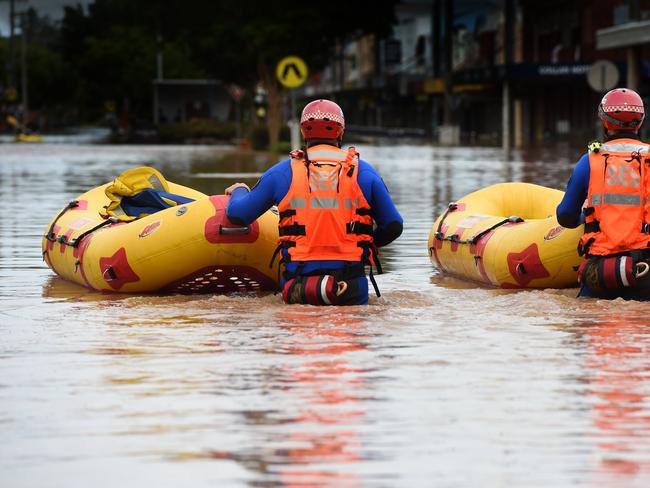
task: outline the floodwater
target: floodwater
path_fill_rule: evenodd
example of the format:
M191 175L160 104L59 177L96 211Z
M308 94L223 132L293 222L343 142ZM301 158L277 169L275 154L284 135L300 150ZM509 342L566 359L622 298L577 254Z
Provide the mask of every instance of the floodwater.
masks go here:
M366 307L326 308L281 305L279 295L125 296L94 293L57 279L41 260L40 240L49 219L67 202L89 188L108 181L129 167L150 162L171 180L217 194L236 179L252 182L272 162L262 156L229 154L228 147L202 146L165 147L46 144L38 145L0 144L0 195L4 210L0 223L0 487L280 486L465 487L650 487L650 324L646 303L575 299L576 290L511 291L482 288L437 274L428 260L426 241L431 224L447 203L473 190L501 181L528 181L562 189L580 149L559 147L532 155L514 153L507 159L496 149L448 149L406 145L358 146L362 156L380 170L405 220L405 234L382 253L387 273L377 278L384 295Z

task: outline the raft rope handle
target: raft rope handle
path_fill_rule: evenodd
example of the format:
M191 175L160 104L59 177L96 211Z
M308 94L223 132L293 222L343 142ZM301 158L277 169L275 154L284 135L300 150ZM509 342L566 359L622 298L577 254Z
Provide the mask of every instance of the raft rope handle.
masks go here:
M646 262L640 262L635 264L637 269L635 273L635 278L640 278L646 275L650 270L650 265ZM638 269L643 268L640 270Z
M235 227L231 228L223 227L223 225L219 225L219 234L249 234L250 232L250 228L249 226L243 227Z
M502 221L494 225L489 228L482 231L477 234L470 239L472 245L476 244L483 236L495 229L507 223L520 223L524 222L524 219L518 216L513 215Z
M68 241L65 235L61 235L54 239L58 243L76 248L80 245L81 241L90 234L99 229L107 225L120 222L120 219L116 217L109 217L108 219L95 226L88 230L82 233L76 238L69 240Z
M439 240L444 240L445 236L441 233L442 226L448 214L456 209L458 205L456 202L450 202L447 207L439 223L435 233L434 237Z
M109 266L103 271L102 276L104 280L108 282L116 280L118 277L114 270L112 266ZM107 273L108 273L110 277L106 277Z
M337 281L338 289L336 295L337 297L343 295L341 294L345 293L348 287L347 282L343 281L339 281L338 283Z
M519 223L524 222L523 218L516 216L511 216L507 218L480 232L472 237L468 239L459 239L459 236L457 234L453 234L450 236L437 236L438 232L436 232L435 238L439 240L448 241L460 244L467 244L474 245L484 236L488 233L497 228L505 224L510 223Z
M57 237L54 233L54 228L59 219L69 210L80 205L78 200L74 200L69 202L67 206L59 213L53 221L47 233L44 238L51 242L57 241Z

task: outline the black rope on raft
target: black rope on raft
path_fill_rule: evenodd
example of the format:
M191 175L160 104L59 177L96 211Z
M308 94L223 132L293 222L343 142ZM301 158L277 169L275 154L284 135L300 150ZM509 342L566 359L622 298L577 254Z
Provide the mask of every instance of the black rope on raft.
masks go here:
M54 233L54 228L59 219L69 210L77 207L80 203L76 200L72 200L74 201L69 202L67 206L59 213L53 221L47 233L44 238L51 242L55 242L57 240L57 236Z
M110 217L110 218L93 227L87 231L83 232L76 238L68 240L65 235L60 235L51 240L54 242L58 242L58 243L76 248L80 245L81 241L90 234L99 229L107 225L119 222L119 219L115 217Z
M516 216L512 216L505 219L482 231L470 238L466 239L460 239L457 234L453 234L450 236L443 236L441 232L436 232L435 237L436 239L444 241L449 241L453 243L462 244L467 244L474 245L483 237L490 232L499 227L505 224L510 223L519 223L525 220L520 217ZM443 219L446 217L446 213Z
M459 205L455 202L450 202L441 219L435 232L434 237L439 240L446 240L445 236L441 233L442 226L445 220L449 213L454 211Z

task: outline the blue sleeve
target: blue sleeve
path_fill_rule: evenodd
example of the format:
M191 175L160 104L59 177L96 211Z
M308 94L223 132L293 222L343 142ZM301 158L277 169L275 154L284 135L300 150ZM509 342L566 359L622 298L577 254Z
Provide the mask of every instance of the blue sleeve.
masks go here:
M243 188L237 188L232 194L227 206L226 213L229 220L236 224L248 225L258 218L271 207L278 204L284 197L288 191L292 178L291 171L290 160L285 160L275 165L265 172L257 183L250 192Z
M373 237L378 248L391 242L401 235L403 227L403 219L394 204L385 183L373 167L365 161L359 160L359 169L358 182L364 196L371 206L372 216L378 226Z
M570 228L578 227L581 223L582 207L587 196L589 183L590 171L589 158L588 154L584 154L576 165L567 185L566 192L556 211L558 221L563 227Z

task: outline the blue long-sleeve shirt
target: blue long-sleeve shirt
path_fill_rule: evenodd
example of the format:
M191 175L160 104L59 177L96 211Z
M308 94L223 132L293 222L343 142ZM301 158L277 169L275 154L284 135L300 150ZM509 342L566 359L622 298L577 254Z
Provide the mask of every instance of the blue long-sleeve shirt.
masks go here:
M233 222L248 225L274 205L278 205L288 192L292 179L291 159L287 159L278 163L266 171L250 192L243 188L238 188L233 191L226 210L228 218ZM375 243L379 246L383 246L391 242L402 234L403 220L392 201L389 191L380 176L372 166L363 160L359 160L358 171L358 182L362 192L371 207L371 214L377 225L374 235ZM301 270L306 273L319 269L340 269L346 264L342 261L308 261ZM287 263L287 271L291 272L295 271L296 263Z
M579 159L567 184L565 195L556 210L558 222L564 227L569 228L576 228L585 221L582 215L582 207L587 196L589 184L590 174L589 156L587 152Z

